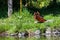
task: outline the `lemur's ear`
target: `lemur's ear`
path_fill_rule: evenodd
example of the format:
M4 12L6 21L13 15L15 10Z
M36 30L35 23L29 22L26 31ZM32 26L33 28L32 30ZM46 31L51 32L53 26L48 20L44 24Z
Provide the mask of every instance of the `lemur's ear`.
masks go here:
M40 15L40 14L37 10L38 15Z
M37 15L37 12L34 12L34 15Z

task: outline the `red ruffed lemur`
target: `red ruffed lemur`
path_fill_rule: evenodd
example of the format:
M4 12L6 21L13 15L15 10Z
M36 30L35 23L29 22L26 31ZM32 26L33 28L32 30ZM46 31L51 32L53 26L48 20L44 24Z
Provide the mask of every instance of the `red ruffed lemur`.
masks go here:
M46 20L42 17L38 11L36 12L34 12L34 19L41 23L45 22Z

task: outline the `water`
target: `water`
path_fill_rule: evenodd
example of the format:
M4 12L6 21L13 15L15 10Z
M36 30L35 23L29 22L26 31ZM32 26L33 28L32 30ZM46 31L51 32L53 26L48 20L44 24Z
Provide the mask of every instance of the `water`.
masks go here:
M36 36L28 37L22 37L20 38L16 36L10 36L4 37L0 37L0 40L60 40L60 36L44 36L34 35Z

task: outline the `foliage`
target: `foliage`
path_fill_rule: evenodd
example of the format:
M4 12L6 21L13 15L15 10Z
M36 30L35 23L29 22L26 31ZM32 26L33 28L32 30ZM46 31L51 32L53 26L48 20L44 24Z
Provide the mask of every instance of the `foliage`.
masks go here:
M60 15L59 17L60 13L58 16L53 16L53 14L46 15L43 17L47 20L51 20L51 19L55 21L51 22L46 23L48 22L42 23L34 23L35 21L33 16L32 13L31 13L26 9L25 8L22 12L21 16L19 12L19 11L14 13L10 18L4 18L6 19L1 18L0 21L0 32L4 31L8 31L9 33L13 33L18 31L19 32L27 30L33 30L33 31L37 29L43 29L44 30L47 26L48 25L52 28L54 28L56 25L56 27L60 26Z
M16 6L19 3L16 0L13 1L16 1L16 3L14 2L14 5L13 6L15 6L14 8L16 9L14 10L14 14L12 14L12 16L8 18L2 18L0 19L0 32L5 32L5 31L8 31L9 33L20 32L20 31L25 31L25 30L36 30L36 29L43 29L44 30L47 27L48 24L51 28L54 28L54 27L60 27L60 9L59 8L56 8L54 9L54 8L48 8L49 5L49 6L51 1L50 0L37 0L37 1L36 0L31 0L31 4L29 4L37 8L41 8L41 14L43 14L45 20L46 19L46 20L51 20L51 19L54 20L53 22L45 22L45 23L34 23L36 21L34 19L33 13L30 13L30 11L32 11L32 9L30 11L27 9L26 8L23 8L21 15L20 15L20 11L19 10L18 11L15 11L17 9L17 7L19 7L19 5L18 6ZM4 6L2 6L2 4L1 4L2 0L0 1L1 6L0 7L3 7L0 9L1 12L0 12L0 15L1 17L4 16L4 15L6 16L7 14L6 13L7 13L7 7L6 8ZM3 12L3 10L6 10L6 11ZM29 1L27 1L27 4ZM1 15L3 13L3 15ZM57 1L59 3L59 2ZM4 2L3 3L4 4ZM52 2L53 2L53 1ZM17 4L16 4L17 3ZM15 4L16 4L16 5ZM52 6L53 7L53 6ZM18 8L19 9L19 8ZM35 10L35 9L34 10ZM40 11L40 10L39 10ZM6 14L6 15L5 15Z

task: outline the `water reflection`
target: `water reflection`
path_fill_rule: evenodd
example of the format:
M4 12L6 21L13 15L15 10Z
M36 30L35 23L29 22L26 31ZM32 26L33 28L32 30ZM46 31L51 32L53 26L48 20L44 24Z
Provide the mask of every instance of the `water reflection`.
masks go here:
M16 36L13 37L13 36L1 37L0 36L0 40L60 40L60 37L58 36L44 36L46 35L42 36L36 35L32 37L22 37L20 38Z

